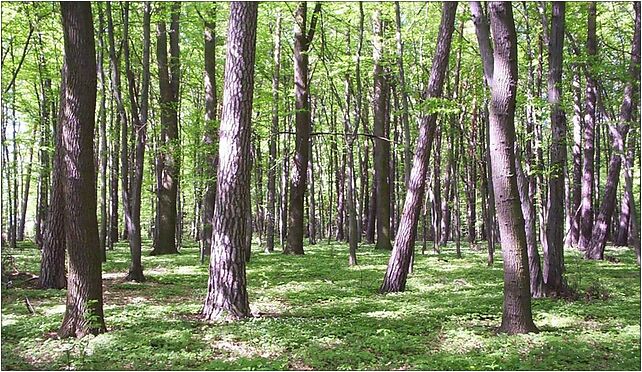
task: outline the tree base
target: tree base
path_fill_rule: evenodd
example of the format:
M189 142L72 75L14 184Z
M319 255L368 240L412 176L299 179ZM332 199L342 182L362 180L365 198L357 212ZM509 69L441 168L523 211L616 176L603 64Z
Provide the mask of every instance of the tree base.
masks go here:
M507 324L503 321L502 324L498 330L498 333L505 333L509 335L521 334L532 333L539 333L539 329L535 325L534 323L530 322L530 324L525 323L513 324Z
M143 271L142 266L141 268L135 269L130 269L126 277L125 276L125 281L131 281L139 283L145 282L146 279L143 273Z

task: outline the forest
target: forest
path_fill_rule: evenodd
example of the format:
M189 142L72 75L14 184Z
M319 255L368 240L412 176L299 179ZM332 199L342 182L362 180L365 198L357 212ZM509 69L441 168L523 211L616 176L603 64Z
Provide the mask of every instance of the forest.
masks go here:
M16 2L2 2L1 99L1 369L6 370L347 370L641 370L640 327L640 2L140 2Z

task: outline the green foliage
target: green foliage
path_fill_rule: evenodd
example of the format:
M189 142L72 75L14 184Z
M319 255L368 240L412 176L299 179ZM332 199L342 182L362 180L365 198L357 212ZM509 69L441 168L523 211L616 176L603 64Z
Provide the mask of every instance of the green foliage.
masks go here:
M255 317L242 321L214 324L202 322L198 317L207 284L207 265L198 265L198 249L192 245L184 247L179 255L142 258L148 281L141 284L121 281L127 273L128 248L118 243L104 267L105 311L108 333L79 340L58 340L53 334L59 326L64 312L64 291L35 290L26 282L16 282L13 288L2 290L2 369L152 369L262 370L305 369L341 370L352 369L484 369L544 369L548 370L637 369L640 364L640 272L629 249L608 247L607 255L618 258L612 262L583 261L576 251L567 251L565 259L569 283L581 294L609 294L598 299L582 295L575 301L539 299L533 301L533 311L540 333L514 336L495 334L501 320L502 286L501 260L492 267L486 267L485 253L464 250L464 259L456 259L453 246L446 247L440 255L418 255L405 293L377 295L388 255L363 244L358 251L360 266L347 267L347 246L333 242L308 247L304 257L260 254L258 246L247 271L251 307ZM24 243L18 250L6 251L14 256L18 270L36 272L38 267L38 249ZM35 307L36 315L29 315L22 301L27 296Z

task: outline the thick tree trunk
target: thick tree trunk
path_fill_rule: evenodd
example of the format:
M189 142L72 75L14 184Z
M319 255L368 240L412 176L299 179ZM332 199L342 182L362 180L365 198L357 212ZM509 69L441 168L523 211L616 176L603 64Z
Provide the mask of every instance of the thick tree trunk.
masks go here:
M62 132L61 151L65 160L62 164L61 186L64 196L64 227L69 258L69 273L65 316L58 334L62 337L82 337L89 333L94 334L106 332L103 313L103 309L100 247L98 239L96 184L93 150L96 96L96 59L91 9L90 2L73 3L61 2L61 9L65 51L59 123Z
M212 12L204 22L204 75L205 97L205 125L203 137L203 142L206 147L204 158L204 171L206 180L205 190L202 203L202 213L200 245L201 252L200 256L201 262L204 262L204 258L210 255L212 247L212 219L216 194L216 177L218 157L217 150L218 127L216 121L217 98L216 93L216 56L215 39L216 35L215 31L216 3L214 3Z
M380 293L397 292L404 291L412 254L414 248L417 226L424 196L430 152L435 131L437 113L431 113L420 118L419 136L417 142L411 175L408 185L408 190L394 246L383 282L380 288ZM424 100L441 97L444 79L448 63L457 4L458 3L444 3L442 7L442 14L436 50L429 81L426 91L422 95Z
M273 41L273 64L272 87L272 111L271 134L269 141L269 158L267 180L267 186L268 190L267 199L266 222L266 244L265 249L266 253L270 253L274 251L275 210L276 188L276 169L277 145L279 125L279 89L281 45L281 17L278 13L276 20Z
M306 190L306 183L308 162L309 142L311 127L311 115L309 97L308 53L310 44L313 38L319 13L321 9L321 3L317 2L314 11L310 24L310 30L307 29L307 6L306 2L300 2L296 10L295 19L294 69L296 134L294 160L291 177L288 234L287 243L283 253L300 255L304 253L303 245L304 225L304 198Z
M609 163L607 180L604 197L596 220L592 230L591 239L585 253L587 259L603 259L608 229L615 206L615 198L619 179L622 158L619 154L624 154L624 143L629 127L632 123L633 117L633 110L637 104L635 94L638 90L640 75L640 3L634 1L635 17L635 28L631 50L631 63L629 69L629 80L625 87L624 96L620 111L619 124L609 123L610 137L614 152Z
M547 238L547 244L543 245L544 263L543 271L545 287L547 295L555 297L563 295L567 290L566 280L563 275L565 198L564 177L563 170L566 164L566 134L567 130L565 113L562 107L562 76L565 21L565 2L553 2L552 11L551 31L548 48L549 52L548 101L551 108L551 124L552 134L550 150L550 167L552 171L549 178L546 232Z
M517 40L511 3L492 2L490 6L490 15L494 44L493 69L490 75L491 100L489 122L492 175L492 180L495 198L495 204L501 240L504 269L504 303L500 330L511 334L538 331L532 319L527 247L523 216L520 206L516 177L514 148L515 138L514 118L517 88Z
M251 139L252 100L254 84L254 67L258 3L248 2L231 2L227 39L227 51L224 76L223 101L220 129L219 166L217 176L217 190L213 221L213 241L209 272L208 290L203 309L203 317L208 320L244 318L250 316L250 311L246 286L245 260L246 256L248 228L247 218L251 214L250 195L251 161L250 157Z
M589 68L587 68L586 81L585 122L583 139L584 143L584 154L582 168L582 174L580 222L580 234L578 242L578 249L586 253L591 237L593 225L593 205L594 183L594 143L596 108L596 83ZM597 53L596 26L596 3L589 3L588 7L587 52L589 58L593 58Z
M386 104L389 94L389 85L384 74L384 68L382 64L383 52L383 22L381 18L381 10L377 9L374 14L373 23L374 46L373 50L374 74L373 108L374 126L373 133L375 137L374 156L374 162L376 189L376 214L376 249L392 250L390 230L390 192L389 175L390 145L386 128Z
M161 117L161 142L163 146L159 154L158 167L157 192L158 196L157 205L157 221L154 247L150 254L155 255L178 253L176 244L177 216L178 179L180 172L180 150L178 142L179 135L178 128L178 114L180 71L179 48L179 21L181 2L173 2L171 9L171 25L168 33L164 20L157 23L157 58L159 74L159 82ZM167 34L169 34L169 59L167 51Z

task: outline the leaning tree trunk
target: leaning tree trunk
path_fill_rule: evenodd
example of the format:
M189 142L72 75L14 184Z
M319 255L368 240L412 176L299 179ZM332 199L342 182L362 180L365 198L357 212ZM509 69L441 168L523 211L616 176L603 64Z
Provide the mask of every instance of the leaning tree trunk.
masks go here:
M157 232L155 236L154 247L150 254L155 255L178 253L176 244L177 216L178 179L180 172L180 154L178 124L178 113L180 72L179 49L179 30L180 2L174 2L171 8L171 24L169 33L166 29L165 21L160 21L157 26L157 59L158 63L161 118L161 142L164 146L160 152L158 164L157 189L158 198L157 203ZM169 59L167 51L167 37L168 32L170 42Z
M635 28L631 50L631 63L629 69L629 80L625 87L624 96L620 111L620 124L609 124L609 130L614 153L609 162L607 183L604 196L599 213L595 222L586 254L587 259L603 259L608 229L615 206L615 199L619 178L622 158L619 154L624 154L624 143L629 127L632 123L633 117L633 110L636 105L634 92L637 92L640 76L640 2L634 2L635 15Z
M201 245L201 262L204 262L205 257L210 255L212 247L212 220L216 195L216 176L218 159L216 142L218 134L218 129L216 125L216 111L217 107L216 84L215 22L210 21L215 19L216 4L215 2L213 12L209 16L209 20L205 21L204 28L204 55L205 115L205 125L203 138L203 142L206 146L204 160L205 164L204 169L204 174L207 179L202 204L202 222L200 243Z
M65 160L61 170L62 186L64 197L64 227L69 258L69 274L65 316L58 334L62 337L82 337L90 333L95 334L106 332L103 313L101 266L101 255L98 237L96 182L93 151L97 78L96 73L96 59L91 9L90 2L61 2L61 9L65 51L59 125L62 129L62 139L60 149Z
M430 152L435 131L437 113L421 116L416 149L403 212L398 228L394 246L383 282L380 288L380 293L397 292L404 291L412 254L414 248L417 226L424 196ZM447 2L442 5L442 14L435 56L433 62L429 82L426 90L423 94L424 101L430 99L439 98L442 94L444 78L447 68L457 5L457 2Z
M247 244L248 227L247 218L251 214L250 195L251 161L250 154L251 144L250 139L251 129L255 50L258 2L231 2L227 39L227 51L224 76L223 101L220 129L219 164L217 178L217 190L213 221L213 242L209 273L208 290L203 309L204 318L210 320L225 318L238 319L250 316L250 311L246 286L245 260Z
M554 297L563 295L567 290L566 280L563 275L564 238L564 209L565 201L564 174L563 170L566 163L566 134L567 130L565 113L561 106L562 98L562 76L565 21L565 2L553 2L552 11L551 32L548 45L549 53L548 100L551 110L551 122L552 136L550 150L550 165L552 172L549 177L546 231L547 243L543 245L544 261L543 271L546 294Z

